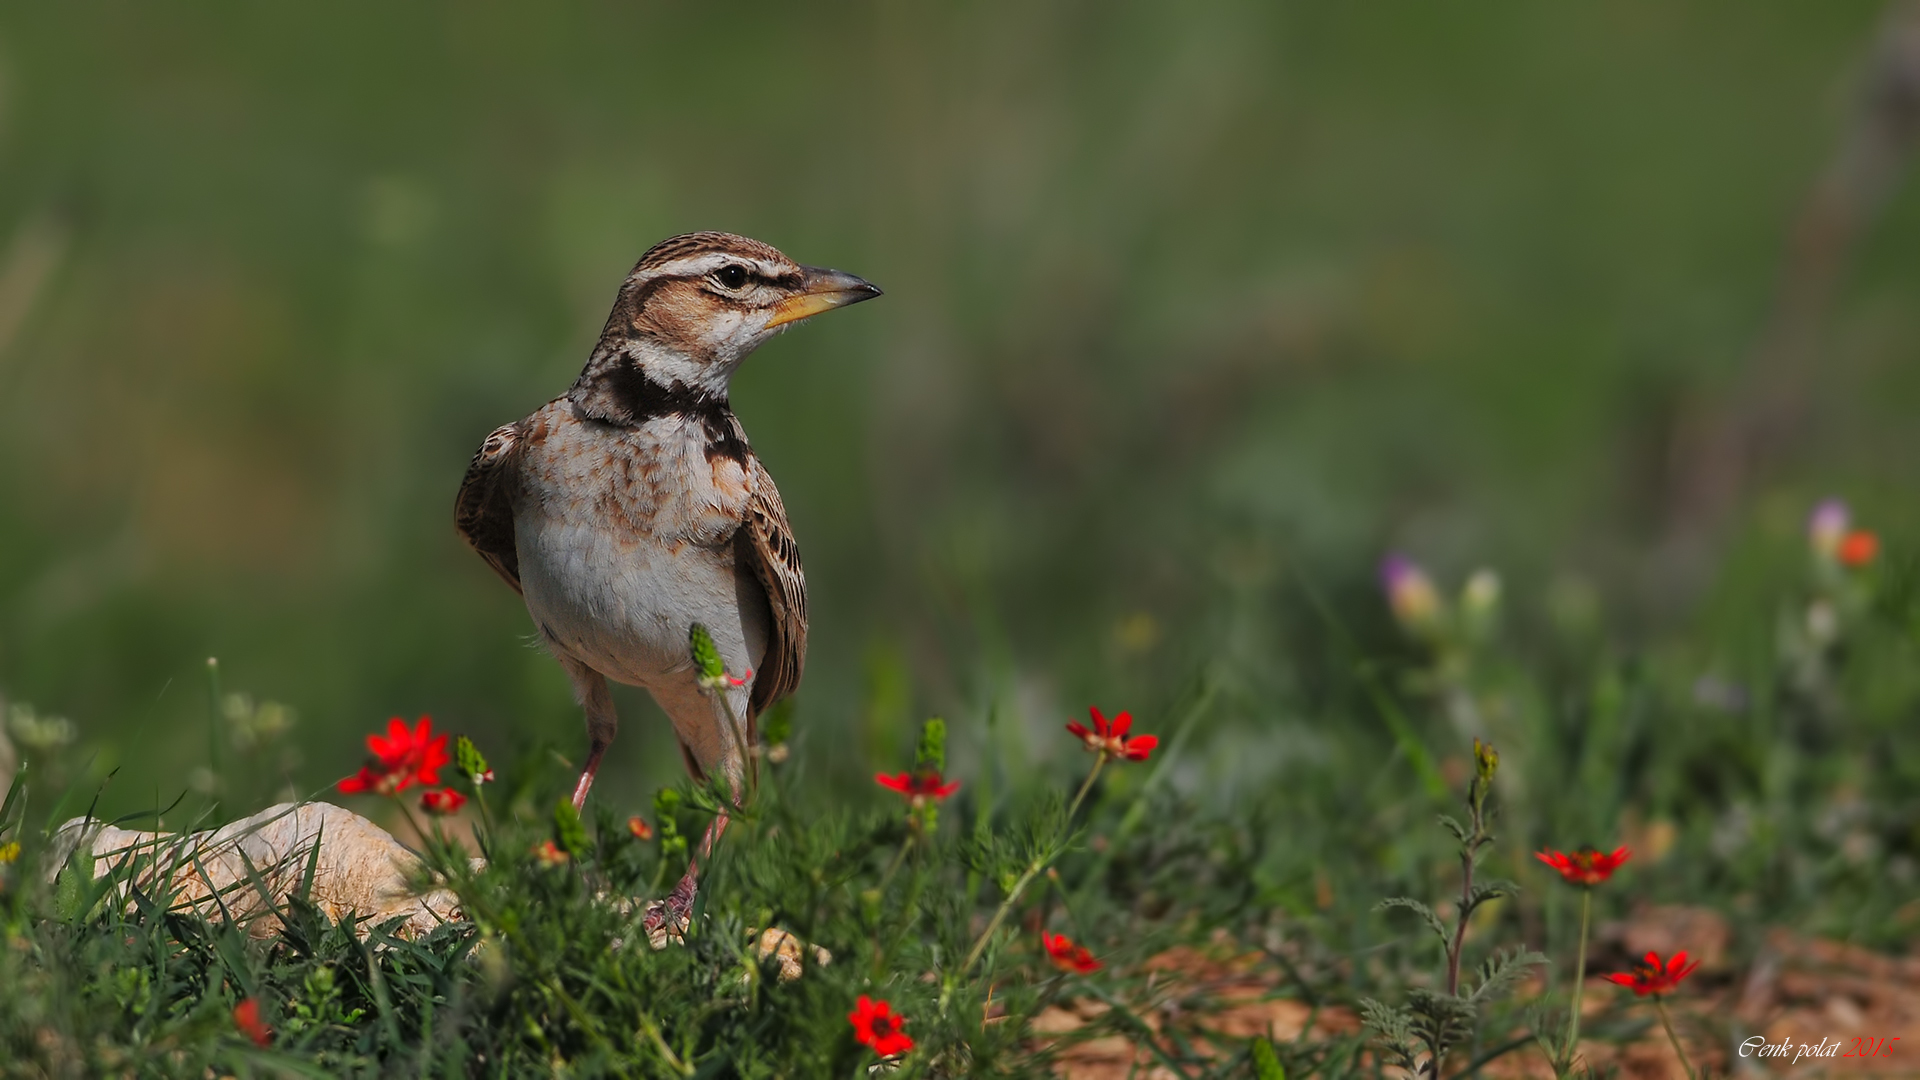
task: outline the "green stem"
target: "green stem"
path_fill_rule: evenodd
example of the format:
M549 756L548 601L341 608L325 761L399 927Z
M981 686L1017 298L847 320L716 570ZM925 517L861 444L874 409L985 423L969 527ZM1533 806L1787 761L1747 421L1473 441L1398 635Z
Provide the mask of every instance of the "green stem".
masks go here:
M1069 825L1088 794L1108 758L1108 754L1103 750L1097 757L1095 765L1079 789L1067 812L1067 820Z
M1696 1072L1690 1062L1672 1025L1669 1014L1661 995L1655 994L1654 999L1655 1006L1664 1028L1686 1072L1688 1080L1698 1080Z
M1471 807L1474 831L1467 844L1463 846L1461 856L1463 879L1460 906L1453 938L1447 950L1446 988L1449 996L1457 996L1460 976L1460 962L1469 921L1473 911L1473 883L1477 848L1483 842L1484 830L1479 807Z
M1057 842L1038 854L1014 884L988 924L969 952L959 972L963 976L978 962L991 939L1033 879L1050 864L1059 847ZM1108 757L1104 751L1099 754L1093 767L1068 808L1065 828L1070 830L1073 819L1094 784Z
M646 1033L656 1049L676 1072L684 1076L694 1076L695 1069L681 1060L666 1042L657 1024L646 1011L640 1010L639 1017L642 1030Z
M885 871L876 891L883 897L892 878L903 863L919 832L915 828L910 831L908 838L901 846Z
M1049 860L1044 852L1031 863L1016 882L980 936L972 947L960 970L961 975L965 975L981 957L987 945L1032 879L1039 874Z
M1581 918L1575 977L1572 993L1570 1023L1562 1060L1563 1066L1570 1067L1577 1048L1582 1015L1582 1003L1591 909L1591 888L1582 888Z

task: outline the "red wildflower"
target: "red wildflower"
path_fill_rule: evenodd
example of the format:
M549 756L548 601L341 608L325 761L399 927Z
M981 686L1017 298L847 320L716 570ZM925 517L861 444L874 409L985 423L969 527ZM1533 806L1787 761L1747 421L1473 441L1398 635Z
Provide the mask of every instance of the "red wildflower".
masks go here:
M451 788L443 788L437 791L431 790L422 793L421 800L422 808L429 813L440 815L449 815L458 811L465 804L466 796Z
M1847 533L1840 541L1836 550L1837 557L1841 563L1852 568L1861 568L1873 562L1879 553L1880 543L1878 536L1874 532L1863 530L1856 530Z
M1067 730L1082 740L1090 751L1107 756L1137 761L1145 761L1158 743L1157 735L1127 736L1133 721L1129 712L1122 711L1110 723L1097 707L1090 706L1089 710L1093 724L1092 730L1076 721L1066 724Z
M548 839L535 847L532 852L536 860L547 866L555 866L562 865L569 861L569 854L558 847L553 840Z
M232 1018L237 1028L258 1046L265 1047L271 1042L271 1030L261 1021L259 1005L256 999L249 997L237 1004L232 1011Z
M945 800L960 788L960 780L942 784L943 776L939 771L930 769L915 773L901 773L892 777L883 773L875 775L875 782L902 795L915 803L921 803L928 799Z
M873 1001L868 995L861 995L857 1000L855 1010L847 1016L854 1029L856 1041L871 1047L881 1058L890 1058L903 1054L912 1049L914 1041L902 1031L906 1018L893 1013L887 1001Z
M650 824L637 815L629 818L626 824L629 832L636 840L647 841L653 838L654 832Z
M1557 870L1568 883L1584 887L1589 887L1606 882L1615 870L1630 857L1629 850L1623 846L1609 854L1590 848L1567 853L1556 851L1536 851L1536 858Z
M1063 972L1079 974L1088 974L1103 967L1084 946L1078 945L1064 935L1054 935L1042 930L1041 935L1042 943L1052 963Z
M362 767L356 775L340 782L339 789L348 794L371 790L383 793L394 793L416 784L429 785L439 784L438 769L451 761L446 747L448 736L431 737L431 719L423 716L411 731L399 717L390 719L387 736L369 735L366 744L376 760L375 764Z
M1671 991L1699 965L1699 960L1687 965L1688 954L1684 951L1677 952L1663 964L1656 952L1649 951L1646 956L1646 963L1630 973L1610 973L1606 978L1620 985L1631 988L1639 997L1649 994L1662 995Z

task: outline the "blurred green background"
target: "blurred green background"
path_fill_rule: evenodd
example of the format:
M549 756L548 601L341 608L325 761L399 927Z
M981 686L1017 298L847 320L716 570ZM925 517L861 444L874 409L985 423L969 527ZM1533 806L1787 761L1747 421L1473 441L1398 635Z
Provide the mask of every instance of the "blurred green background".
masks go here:
M1704 533L1735 560L1666 558L1684 521L1689 419L1737 396L1767 336L1797 214L1856 121L1881 5L1626 2L1603 5L1154 3L423 5L9 5L0 25L0 692L73 719L101 769L119 766L107 809L165 803L207 759L205 657L219 656L227 686L292 705L301 719L275 782L310 792L354 768L361 735L393 715L423 714L489 742L583 750L582 725L558 667L529 643L525 609L453 533L451 499L477 443L567 387L637 253L676 231L726 228L879 282L887 297L782 337L748 362L733 400L790 508L812 585L812 651L796 717L819 770L850 777L899 760L917 716L945 711L976 746L990 710L1044 763L1076 752L1048 731L1093 700L1164 727L1208 657L1229 673L1206 721L1229 778L1314 750L1305 716L1325 627L1299 617L1305 583L1353 618L1358 642L1393 642L1371 575L1385 550L1411 551L1453 580L1483 562L1503 569L1517 623L1555 596L1603 596L1621 645L1694 619L1744 620L1750 608L1717 601L1741 552L1792 549L1813 498L1840 492L1891 535L1916 524L1920 199L1893 179L1857 234L1802 359L1804 422ZM650 702L632 690L601 792L625 800L679 774L678 754Z

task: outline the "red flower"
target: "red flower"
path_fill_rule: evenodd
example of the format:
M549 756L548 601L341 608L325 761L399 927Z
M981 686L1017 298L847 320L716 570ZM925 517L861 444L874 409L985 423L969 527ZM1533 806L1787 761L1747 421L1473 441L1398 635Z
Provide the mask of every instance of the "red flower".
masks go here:
M1657 953L1650 951L1646 956L1646 963L1630 973L1611 973L1606 976L1609 980L1632 989L1639 997L1649 994L1662 995L1671 991L1699 965L1699 960L1687 965L1688 954L1684 951L1677 952L1663 964Z
M424 810L430 813L440 815L449 815L458 811L464 804L466 797L452 788L443 788L436 791L431 790L424 792L421 797L421 803Z
M1132 721L1130 713L1122 711L1110 723L1097 707L1090 706L1092 730L1076 721L1066 724L1067 730L1082 740L1090 751L1107 756L1137 761L1146 760L1158 743L1157 735L1128 736Z
M256 999L250 997L243 1000L235 1006L232 1012L233 1021L238 1029L258 1046L265 1047L271 1042L271 1030L261 1021L259 1006Z
M1536 858L1557 870L1568 883L1584 887L1589 887L1606 882L1615 870L1629 858L1629 850L1623 846L1608 854L1589 848L1567 853L1556 851L1536 851Z
M537 861L546 866L560 866L570 861L567 852L559 848L552 839L547 839L533 849L532 853Z
M1880 541L1874 532L1863 530L1856 530L1847 533L1840 541L1836 550L1837 557L1841 563L1852 568L1861 568L1873 562L1879 553Z
M1041 935L1042 943L1052 963L1064 973L1087 974L1101 969L1103 965L1092 957L1091 953L1084 946L1080 946L1064 935L1054 935L1042 930Z
M642 818L636 815L629 818L626 824L629 832L635 839L642 841L651 840L654 834L652 827Z
M447 749L448 735L431 737L431 719L423 716L412 731L397 717L390 719L387 736L369 735L366 742L377 763L362 767L356 775L339 782L341 793L351 794L371 790L383 793L394 793L416 784L429 785L439 784L438 769L451 761Z
M893 1013L887 1001L874 1002L868 995L861 995L857 1000L855 1010L847 1016L854 1029L856 1041L871 1047L881 1058L892 1058L913 1049L913 1040L903 1032L905 1018Z
M942 784L943 776L937 770L925 770L917 773L903 773L893 776L882 773L875 775L875 782L886 788L897 792L917 804L929 799L944 800L957 791L960 786L960 780Z

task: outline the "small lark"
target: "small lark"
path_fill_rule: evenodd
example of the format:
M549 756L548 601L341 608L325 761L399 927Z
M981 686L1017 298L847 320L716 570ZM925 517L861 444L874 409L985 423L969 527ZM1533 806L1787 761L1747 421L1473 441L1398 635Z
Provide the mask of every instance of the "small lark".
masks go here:
M463 537L524 599L541 637L569 675L585 714L591 746L573 800L582 807L618 723L607 680L645 687L671 719L688 767L697 778L716 772L738 790L749 767L754 718L799 683L806 651L807 611L803 570L781 498L728 404L729 383L745 358L782 328L813 315L880 295L881 289L844 272L798 265L770 245L732 234L705 231L669 238L647 251L624 281L598 343L570 391L526 417L492 431L473 459L457 498L456 524ZM707 627L737 687L703 690L689 653L689 632L696 622ZM692 870L674 900L691 903ZM727 716L727 705L746 723L738 733Z

